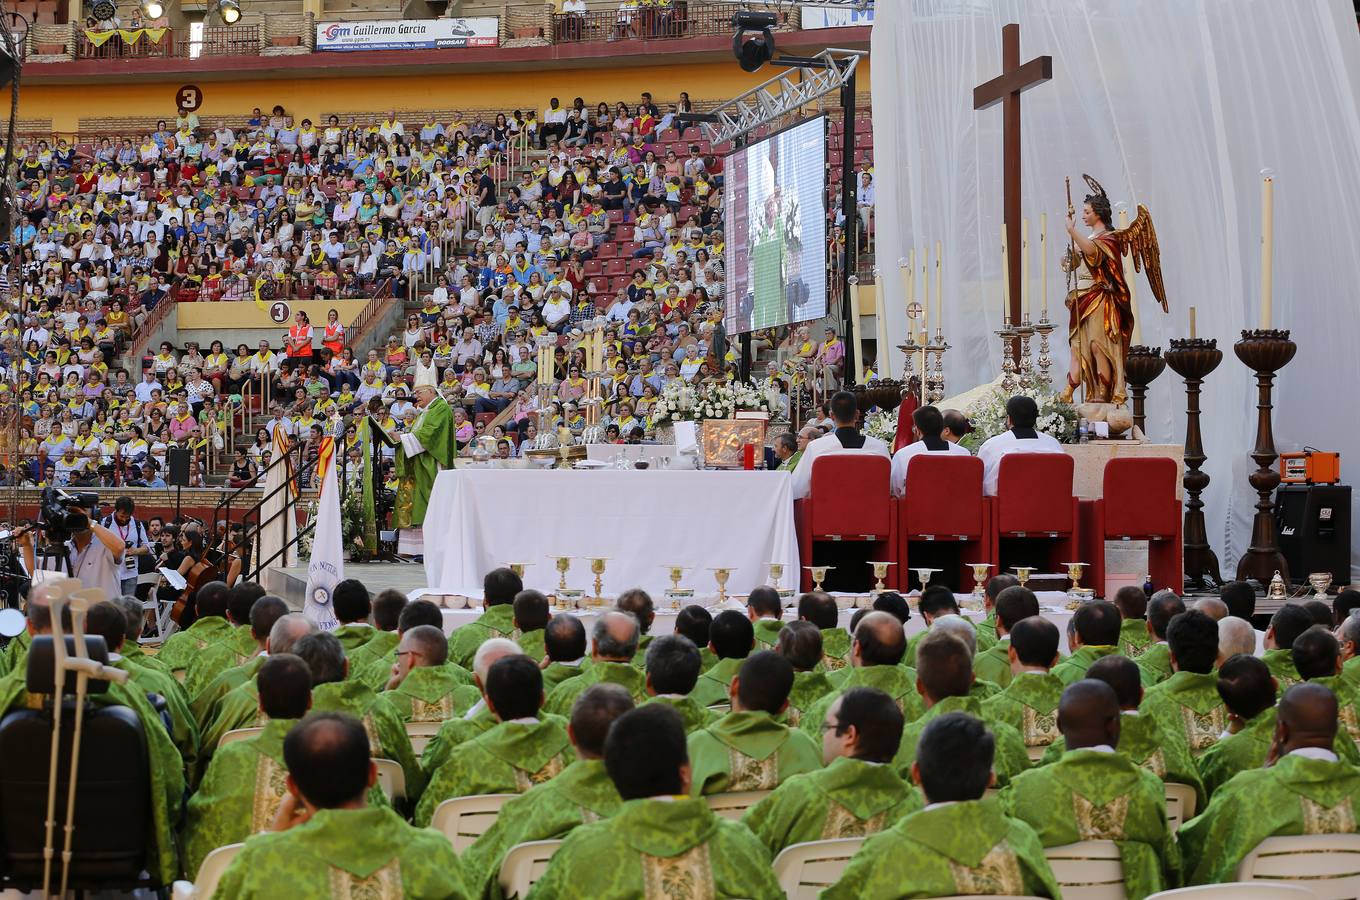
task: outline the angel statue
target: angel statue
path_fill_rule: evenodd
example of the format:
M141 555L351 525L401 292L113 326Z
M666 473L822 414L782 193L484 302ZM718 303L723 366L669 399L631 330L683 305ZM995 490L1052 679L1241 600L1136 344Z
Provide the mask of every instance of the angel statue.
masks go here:
M1113 229L1111 203L1101 185L1087 174L1083 176L1093 193L1085 197L1081 213L1082 223L1091 230L1090 235L1079 234L1069 196L1067 227L1072 243L1062 262L1062 269L1069 273L1069 290L1065 302L1070 312L1069 327L1071 362L1062 399L1071 403L1074 390L1081 385L1087 403L1108 403L1121 407L1126 399L1125 365L1134 324L1133 296L1122 265L1125 253L1132 256L1135 273L1146 267L1150 288L1164 311L1168 311L1155 230L1148 209L1140 203L1134 221L1124 229Z

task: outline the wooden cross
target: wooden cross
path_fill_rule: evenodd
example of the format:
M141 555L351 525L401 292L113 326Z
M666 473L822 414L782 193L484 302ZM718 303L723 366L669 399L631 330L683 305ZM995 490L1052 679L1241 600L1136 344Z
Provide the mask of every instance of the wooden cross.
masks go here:
M1021 197L1021 92L1052 78L1052 56L1041 56L1021 65L1019 24L1004 25L1002 32L1002 75L974 88L974 110L986 109L999 102L1003 102L1003 216L1007 235L1008 253L1009 313L1012 325L1020 325L1022 308ZM1018 358L1019 344L1016 340L1013 352Z

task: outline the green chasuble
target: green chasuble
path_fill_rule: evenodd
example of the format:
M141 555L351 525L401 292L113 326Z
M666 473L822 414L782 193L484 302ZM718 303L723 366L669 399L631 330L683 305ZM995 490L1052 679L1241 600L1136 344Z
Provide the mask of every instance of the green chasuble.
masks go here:
M169 637L155 656L173 671L187 670L194 657L210 646L229 640L233 637L233 629L226 619L219 616L209 616L197 620L186 630L176 632Z
M521 632L515 640L522 650L537 663L541 663L545 655L545 629L534 629L526 632ZM645 654L645 648L640 645L638 653ZM633 664L638 665L636 657Z
M803 717L811 708L827 694L836 690L825 673L815 670L805 672L795 672L794 682L789 695L788 705L783 718L784 723L793 727L801 727Z
M478 838L461 856L473 897L496 898L501 896L497 875L505 855L518 843L562 838L578 826L596 822L617 813L622 802L600 759L577 759L555 777L504 804L491 827Z
M1026 748L1047 747L1060 738L1056 720L1057 709L1064 686L1053 674L1039 672L1021 672L1002 693L983 701L980 707L984 720L1004 722L1020 733Z
M382 692L380 696L387 699L404 722L442 722L462 715L480 699L480 692L470 684L466 672L457 666L446 665L431 667L424 666L411 669L397 689Z
M1202 809L1207 797L1200 775L1183 736L1179 731L1165 731L1155 718L1126 710L1121 712L1121 730L1117 752L1155 775L1165 783L1185 784L1195 788L1197 797L1197 808ZM1059 736L1048 748L1038 765L1047 766L1057 762L1066 751L1065 741Z
M181 757L163 723L141 689L132 684L109 683L106 693L89 695L89 702L97 706L120 705L128 707L141 722L146 739L149 764L149 804L151 812L147 842L149 849L147 867L161 883L169 885L179 874L179 861L172 836L179 818L185 784ZM14 672L0 680L0 716L17 709L39 709L46 698L26 692L24 672ZM97 767L98 759L82 753L82 762ZM61 837L59 832L56 837L59 848Z
M701 705L689 695L654 695L644 702L666 705L673 709L680 715L686 736L716 721L720 717L717 712Z
M931 707L919 718L906 724L898 750L891 765L904 780L910 778L910 769L915 760L918 742L927 724L937 716L953 712L964 712L982 720L994 736L996 745L993 765L998 787L1004 787L1012 777L1029 768L1030 764L1023 740L1017 730L1001 721L986 719L983 715L980 701L972 697L947 697Z
M171 737L180 755L186 770L193 771L198 753L199 732L182 685L171 675L135 664L122 656L111 654L110 665L128 672L130 677L128 682L145 693L157 693L164 699L171 722Z
M215 717L215 713L219 703L231 690L247 682L252 681L268 657L262 654L258 654L243 665L228 669L220 674L196 695L191 695L191 709L201 732L205 731Z
M1110 840L1119 845L1127 895L1132 900L1139 900L1179 883L1180 860L1173 834L1167 824L1165 791L1159 778L1118 753L1079 749L1065 752L1058 763L1018 774L1000 796L1006 813L1032 826L1045 848L1092 840Z
M980 701L984 701L1001 693L1001 688L994 683L975 678L970 687L969 696L974 698Z
M395 448L395 460L398 485L393 525L398 529L422 525L435 479L439 471L451 467L456 453L452 412L447 401L437 394L424 409L420 411L410 432L425 450L410 457L401 442Z
M1052 673L1066 686L1084 678L1088 669L1097 659L1118 653L1118 647L1105 645L1081 646L1068 657L1060 662L1052 669Z
M259 709L259 697L256 682L253 677L227 693L216 705L210 722L201 731L198 764L190 783L195 785L203 774L210 759L217 749L222 737L229 731L263 725L267 719Z
M549 663L547 667L542 669L543 687L546 695L563 682L581 675L587 668L584 660L571 663L566 663L554 661Z
M695 796L754 790L772 790L792 775L819 770L822 764L821 748L806 735L778 723L769 713L754 711L733 711L688 737L688 749L691 768L691 792Z
M847 673L835 690L822 696L800 719L799 728L819 741L826 713L837 697L854 687L871 687L885 692L892 698L904 715L904 721L910 722L920 717L925 711L925 706L915 686L916 674L914 670L900 665L873 665L847 668Z
M631 661L631 665L640 670L645 670L646 653L656 635L642 634L639 638L638 647ZM538 641L539 649L537 658L540 662L545 654L542 646L543 642L540 636Z
M978 652L974 658L974 673L977 678L994 684L1003 689L1009 685L1013 677L1009 659L1010 637L1001 637L989 650Z
M998 643L999 639L996 628L996 614L993 608L982 621L973 622L977 644L977 652L980 653L993 647Z
M1259 768L1265 764L1273 740L1277 721L1276 708L1272 707L1261 712L1237 732L1222 738L1204 752L1197 761L1206 793L1210 796L1241 771ZM1339 758L1353 765L1360 766L1360 751L1344 729L1339 729L1333 747Z
M1266 649L1260 657L1278 683L1278 694L1282 695L1285 690L1303 681L1294 665L1292 657L1292 649Z
M920 809L923 803L917 790L898 776L889 766L841 756L824 768L791 777L746 812L741 820L766 847L772 858L789 845L810 841L869 836L890 827L903 817Z
M365 623L350 623L339 626L331 632L340 642L350 663L352 673L355 665L353 657L355 653L364 647L378 635L384 633Z
M1360 688L1360 655L1346 660L1343 664L1342 676L1356 686Z
M1356 832L1360 801L1360 771L1346 762L1313 759L1291 752L1272 766L1243 772L1216 791L1204 813L1185 823L1178 832L1189 884L1234 881L1235 868L1266 837Z
M204 648L193 655L188 665L183 686L190 696L196 696L225 671L245 664L259 650L252 641L252 649L250 653L240 653L234 633L229 638Z
M709 671L718 661L716 654L707 646L699 648L701 660L701 673Z
M1322 685L1333 692L1338 702L1339 738L1346 737L1353 746L1360 740L1360 718L1357 714L1357 706L1360 706L1360 689L1342 675L1310 679L1311 683ZM1347 754L1342 754L1344 759Z
M588 897L592 900L636 900L640 898L749 898L753 900L783 900L784 895L774 876L767 853L745 826L716 816L701 798L643 798L624 802L613 817L574 829L553 857L545 873L529 893L530 900L559 900L570 897Z
M401 897L413 900L468 897L461 864L446 837L436 831L409 826L390 808L320 810L304 823L282 832L252 836L225 872L215 895L227 898L278 898L281 894L298 898L353 897Z
M1175 673L1164 682L1146 691L1140 709L1143 714L1153 716L1166 731L1181 733L1192 754L1197 757L1218 740L1228 725L1227 711L1217 691L1217 675L1212 672L1203 674L1181 671Z
M188 800L184 843L185 875L191 879L195 876L205 856L215 848L243 841L249 836L269 829L285 794L287 771L282 750L284 737L297 720L279 719L266 722L263 733L227 745L216 753L198 789Z
M823 659L820 665L826 671L832 672L850 666L851 636L846 630L839 627L820 631L823 641Z
M784 624L783 619L766 618L762 617L757 619L753 622L755 637L757 643L756 650L769 650L774 648Z
M404 773L406 797L413 799L419 796L424 783L424 774L416 759L402 720L391 702L361 683L349 681L315 685L312 694L312 711L346 712L361 720L369 738L372 757L393 760L400 765Z
M1121 654L1136 661L1143 655L1145 651L1153 642L1153 637L1148 631L1146 619L1141 618L1135 619L1123 619L1121 623L1118 647Z
M431 775L443 765L454 751L464 743L484 733L500 723L481 700L481 693L475 693L472 707L461 717L445 721L436 734L426 746L421 759L421 766L427 777ZM457 689L456 693L462 702L464 692L477 690L469 687Z
M491 638L506 638L513 639L515 631L513 623L513 607L509 604L499 604L485 608L480 618L458 628L452 633L449 645L449 660L470 671L475 653L482 643Z
M647 698L645 674L632 666L630 662L593 661L590 667L578 677L567 680L558 686L548 695L543 707L545 712L569 719L574 702L589 687L598 683L618 684L628 690L635 703L640 703Z
M922 809L867 840L846 867L839 881L819 895L826 900L864 900L868 898L927 898L971 894L997 894L1057 898L1061 895L1038 838L1029 825L1005 815L997 799L982 799Z
M364 674L375 662L385 661L390 657L395 658L395 652L400 640L400 635L394 631L385 631L375 628L367 628L368 634L363 642L352 650L346 646L346 655L349 660L349 678L357 678ZM354 626L343 626L334 633L340 638L339 632ZM385 686L385 680L383 684L373 689L382 690ZM387 672L390 676L391 663L387 664Z
M1144 649L1143 653L1134 661L1139 668L1142 686L1146 689L1154 686L1168 679L1173 674L1170 655L1169 646L1166 642L1162 641L1148 644Z
M126 640L120 652L123 657L139 667L154 669L165 674L172 674L172 670L160 659L145 652L140 644L134 640ZM25 631L15 641L28 636ZM0 675L5 674L1 670Z
M727 658L718 660L714 666L700 675L690 695L702 706L710 706L729 702L730 688L731 682L745 660L744 658Z
M903 659L900 664L905 667L914 669L916 660L916 653L920 642L928 632L929 626L927 623L925 630L909 636Z
M248 658L259 652L259 646L248 621L247 624L233 625L233 637L229 644L242 656Z
M451 798L496 793L523 793L560 773L575 758L562 718L548 715L538 720L514 720L503 722L462 745L431 775L430 782L416 809L414 820L421 825L428 825L438 803Z
M26 629L11 639L0 654L0 677L23 669L32 638Z

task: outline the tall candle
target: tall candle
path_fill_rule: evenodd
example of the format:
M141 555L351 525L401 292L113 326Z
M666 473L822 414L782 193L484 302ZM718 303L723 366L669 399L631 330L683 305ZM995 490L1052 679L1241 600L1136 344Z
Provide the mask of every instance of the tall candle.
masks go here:
M1008 251L1007 229L1004 221L1001 226L1001 273L1003 304L1003 324L1009 324L1010 310Z
M1029 248L1028 219L1024 218L1022 222L1021 236L1022 254L1021 266L1022 270L1022 293L1023 315L1024 319L1030 319L1031 303L1031 290L1029 270Z
M905 299L905 307L908 311L908 334L911 329L910 315L909 308L914 299L915 283L914 271L915 259L915 250L911 249L908 257L902 258L899 262L900 272L903 284Z
M1270 329L1272 324L1273 286L1273 178L1267 175L1262 181L1262 231L1260 325L1261 329Z
M942 242L937 241L936 246L936 267L935 271L936 279L936 330L942 330Z
M921 314L921 325L928 333L930 313L930 281L929 274L930 252L929 243L921 247L921 257L922 261L921 270L923 285L923 298Z
M1193 306L1189 306L1189 335L1192 340L1196 337L1196 308Z
M1041 319L1047 319L1047 266L1046 243L1046 213L1040 213L1039 236L1040 274L1041 308Z
M877 351L876 358L876 371L880 379L890 377L891 367L889 362L890 346L888 339L888 329L886 319L886 306L881 272L875 269L875 310Z

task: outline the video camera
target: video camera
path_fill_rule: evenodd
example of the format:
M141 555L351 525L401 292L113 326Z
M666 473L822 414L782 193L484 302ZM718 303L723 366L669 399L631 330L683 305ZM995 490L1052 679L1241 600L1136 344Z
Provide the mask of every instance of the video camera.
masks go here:
M86 526L92 520L100 499L96 492L69 492L55 486L49 486L43 492L39 507L39 527L44 530L47 541L52 544L63 544L71 538L74 531Z

